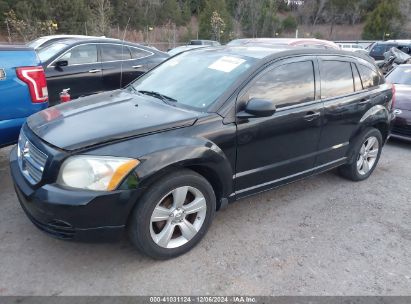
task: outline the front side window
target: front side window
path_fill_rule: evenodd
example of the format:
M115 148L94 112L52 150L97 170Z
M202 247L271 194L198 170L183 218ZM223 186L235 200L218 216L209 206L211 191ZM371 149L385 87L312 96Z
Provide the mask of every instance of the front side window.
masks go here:
M131 55L128 46L124 45L110 44L102 44L101 46L102 58L102 62L116 61L127 60L131 59Z
M313 101L315 97L314 67L312 61L303 61L285 64L263 74L247 91L247 93L243 97L249 100L254 98L259 99L263 99L272 101L279 108L304 102Z
M358 67L360 74L360 75L364 89L367 89L378 86L380 82L380 77L377 72L359 63Z
M323 98L329 98L346 95L354 92L354 85L352 72L350 63L341 61L323 61L321 68L322 87L321 89Z
M173 103L177 106L181 105L198 110L203 111L213 104L236 80L250 68L257 59L252 57L228 53L204 51L200 50L180 54L163 63L153 70L144 75L131 84L129 90L140 92L155 92L174 100Z
M98 62L97 50L97 46L94 44L86 44L88 45L83 45L77 46L72 49L68 52L63 55L59 60L67 60L69 66L74 65L96 63Z

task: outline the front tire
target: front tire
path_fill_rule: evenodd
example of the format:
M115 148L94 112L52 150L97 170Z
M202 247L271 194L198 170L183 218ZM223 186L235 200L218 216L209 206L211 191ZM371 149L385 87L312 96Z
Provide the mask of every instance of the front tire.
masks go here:
M216 198L212 187L204 177L190 170L181 170L164 176L150 187L134 209L128 227L130 240L141 252L155 259L169 259L188 252L200 241L207 231L215 214L216 206Z
M344 177L353 181L361 181L367 179L372 173L376 167L380 158L381 153L383 144L382 136L380 131L374 128L369 128L362 133L354 143L352 151L353 152L351 162L348 164L341 166L339 169L340 174Z

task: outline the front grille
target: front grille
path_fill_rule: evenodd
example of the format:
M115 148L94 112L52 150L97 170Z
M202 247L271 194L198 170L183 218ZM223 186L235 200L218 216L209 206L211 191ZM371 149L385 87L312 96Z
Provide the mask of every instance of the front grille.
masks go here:
M30 183L34 185L40 182L42 178L43 173L45 165L47 161L47 155L41 151L30 142L22 131L19 138L17 151L18 153L18 160L19 166L21 171L25 177Z
M400 135L409 136L411 136L411 126L404 125L402 126L395 125L392 130L392 133Z

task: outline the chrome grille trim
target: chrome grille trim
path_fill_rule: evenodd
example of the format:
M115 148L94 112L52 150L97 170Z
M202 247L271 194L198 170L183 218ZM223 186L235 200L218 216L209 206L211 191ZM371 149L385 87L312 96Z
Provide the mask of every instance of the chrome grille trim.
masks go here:
M33 185L39 183L42 178L45 165L47 161L48 156L31 143L24 134L22 131L19 136L17 152L18 156L18 163L21 171L25 178Z

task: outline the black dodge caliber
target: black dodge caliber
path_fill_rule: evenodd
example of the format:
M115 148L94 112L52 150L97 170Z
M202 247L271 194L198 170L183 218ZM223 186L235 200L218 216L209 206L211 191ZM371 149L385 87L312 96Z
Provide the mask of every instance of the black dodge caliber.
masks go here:
M11 153L10 165L17 195L28 217L38 228L51 235L63 239L86 240L116 237L127 231L131 241L140 250L153 258L166 259L185 253L199 242L209 228L216 211L237 199L337 167L343 176L355 181L367 179L375 168L390 130L393 92L371 60L358 54L329 50L291 50L237 47L223 47L193 50L173 57L141 77L124 89L91 96L51 108L30 117L22 129L18 145Z

